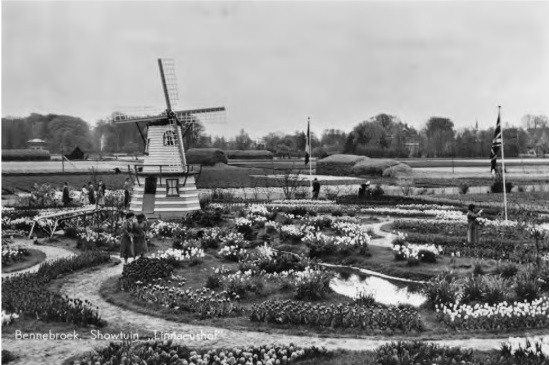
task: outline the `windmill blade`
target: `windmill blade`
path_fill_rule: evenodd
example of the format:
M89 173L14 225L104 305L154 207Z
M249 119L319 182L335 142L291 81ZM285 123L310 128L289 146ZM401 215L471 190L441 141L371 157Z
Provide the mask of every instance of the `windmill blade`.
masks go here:
M175 114L178 120L183 123L190 123L199 121L204 124L226 124L226 111L225 107L216 107L214 108L208 108L196 109L180 111L176 111Z
M152 122L164 120L166 119L166 115L153 115L147 116L149 115L136 116L127 114L120 112L113 112L110 119L114 124L136 123L143 122Z
M178 95L177 80L175 70L175 63L173 59L158 59L158 62L161 75L162 84L168 110L172 110L177 107L178 99Z

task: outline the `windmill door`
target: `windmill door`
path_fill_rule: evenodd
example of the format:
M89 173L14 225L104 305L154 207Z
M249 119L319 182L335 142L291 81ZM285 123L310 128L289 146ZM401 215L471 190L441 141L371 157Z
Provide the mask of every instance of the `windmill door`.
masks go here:
M143 200L143 213L154 213L155 203L155 198L157 183L157 176L150 176L145 179L145 186Z

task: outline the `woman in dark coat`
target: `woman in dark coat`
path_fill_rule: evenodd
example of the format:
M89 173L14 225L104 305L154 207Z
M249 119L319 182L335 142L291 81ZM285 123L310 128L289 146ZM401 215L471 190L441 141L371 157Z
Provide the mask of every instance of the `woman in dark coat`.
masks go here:
M478 243L479 239L479 224L477 218L482 214L482 210L477 213L475 211L475 204L470 204L468 208L467 216L468 224L468 228L467 237L468 243Z
M137 221L134 225L134 252L135 256L139 256L143 257L148 251L146 240L146 234L148 229L144 214L139 214L137 217Z
M125 220L122 226L122 232L120 250L120 257L124 259L124 263L127 264L128 260L128 257L133 257L135 260L134 246L133 242L134 228L134 223L133 219L135 215L131 212L126 215Z
M88 191L88 200L89 204L94 205L95 205L96 201L95 196L95 190L93 185L90 181Z

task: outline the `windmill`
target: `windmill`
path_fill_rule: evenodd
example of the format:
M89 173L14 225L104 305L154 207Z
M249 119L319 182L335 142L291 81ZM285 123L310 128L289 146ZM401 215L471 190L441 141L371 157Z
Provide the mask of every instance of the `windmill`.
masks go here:
M178 96L174 60L158 59L162 85L166 103L165 111L158 113L135 115L117 112L113 113L112 119L115 124L135 123L146 146L144 159L143 163L134 165L135 181L130 208L132 212L140 212L151 218L177 218L200 209L198 194L195 183L195 177L197 173L187 162L183 140L186 133L193 130L193 125L198 122L223 122L226 108L222 107L176 111Z

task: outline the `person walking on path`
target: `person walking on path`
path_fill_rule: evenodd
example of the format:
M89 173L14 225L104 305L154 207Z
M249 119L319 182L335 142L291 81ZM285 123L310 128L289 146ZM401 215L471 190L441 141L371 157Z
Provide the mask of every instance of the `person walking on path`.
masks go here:
M148 250L146 239L146 235L148 230L148 226L144 214L138 214L137 217L137 221L134 225L134 252L135 256L144 257Z
M130 178L126 178L124 184L124 205L125 209L127 209L129 208L130 198L130 187L131 185Z
M320 184L317 179L318 178L314 178L313 185L312 183L313 188L312 193L313 194L312 197L314 199L318 199L319 194L320 190Z
M89 181L88 190L88 203L92 205L95 205L96 203L95 195L94 186L91 181L90 183Z
M482 209L478 213L474 211L476 207L474 204L470 204L468 208L467 216L468 226L467 237L468 243L474 244L479 242L479 223L477 219L482 213Z
M135 259L135 255L133 238L134 234L134 223L133 219L135 215L131 212L125 215L125 220L122 225L122 233L120 247L120 257L124 259L124 263L127 264L129 256Z
M62 200L63 204L65 207L69 205L71 201L69 187L68 189L68 184L66 181L64 184L62 196Z

